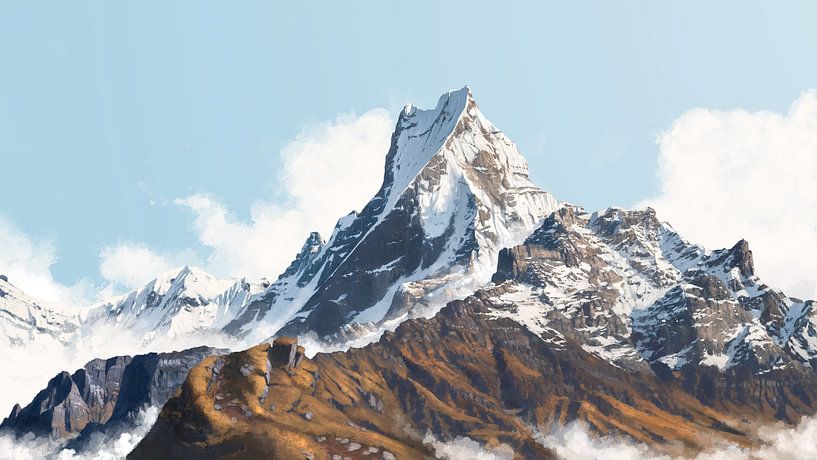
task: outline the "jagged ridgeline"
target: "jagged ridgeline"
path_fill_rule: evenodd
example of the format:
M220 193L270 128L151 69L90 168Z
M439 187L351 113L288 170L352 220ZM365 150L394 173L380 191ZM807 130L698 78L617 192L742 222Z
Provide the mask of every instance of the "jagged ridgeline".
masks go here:
M510 445L519 458L547 458L554 455L539 442L541 432L579 420L597 433L629 437L674 455L693 455L719 440L748 448L761 445L758 429L772 423L792 424L817 411L817 317L813 301L791 298L762 282L755 273L748 243L741 240L729 249L709 250L688 242L651 210L610 209L592 213L554 198L529 182L526 162L511 142L481 114L468 88L444 94L432 111L407 106L399 116L386 159L383 186L361 212L342 217L327 240L313 232L289 267L274 281L221 280L189 267L103 305L78 327L102 323L144 333L145 338L221 330L254 346L242 352L202 357L178 389L173 387L153 429L130 456L137 458L273 457L282 458L422 458L435 455L427 434L442 442L466 436L487 446ZM338 343L371 336L374 343L347 351L305 357L292 337L314 336ZM40 403L12 413L5 425L21 432L34 430L20 422L22 412L36 413ZM70 343L71 329L42 329Z

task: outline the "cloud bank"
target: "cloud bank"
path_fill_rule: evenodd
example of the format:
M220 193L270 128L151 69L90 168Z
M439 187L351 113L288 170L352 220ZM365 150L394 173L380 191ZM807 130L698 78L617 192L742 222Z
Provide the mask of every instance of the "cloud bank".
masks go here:
M0 419L7 416L15 402L24 406L30 402L39 390L43 389L50 379L62 371L73 372L95 358L107 358L118 356L143 354L153 352L163 352L178 351L204 345L216 348L234 349L247 346L234 337L219 332L203 331L193 334L176 337L159 335L146 344L142 335L109 325L95 324L92 329L86 325L79 330L77 339L68 346L46 335L41 335L23 346L12 346L0 341L0 354L2 365L0 377Z
M508 444L501 444L494 446L490 446L482 444L468 437L459 437L450 441L446 442L441 441L429 433L424 437L423 442L433 447L435 451L435 457L439 459L454 460L512 460L514 457L514 451Z
M276 277L286 267L311 231L319 231L327 237L337 220L353 210L359 210L376 192L382 182L384 162L394 121L384 109L374 109L359 116L341 115L331 122L320 123L306 127L281 150L282 169L275 179L284 193L284 199L278 202L258 201L250 207L250 220L245 222L238 219L214 195L198 194L176 199L174 203L192 211L194 216L193 228L201 244L211 251L204 268L220 276Z
M817 218L817 90L803 93L785 114L769 112L725 111L694 109L680 116L667 131L659 135L660 156L658 160L661 191L659 195L640 204L654 207L661 218L668 221L686 238L711 248L729 247L741 238L748 240L753 251L758 274L773 286L798 297L817 298Z
M148 432L158 416L159 408L151 407L141 411L136 420L136 426L131 430L93 439L88 450L78 453L63 447L46 437L25 437L17 440L10 433L0 433L0 460L12 459L19 460L54 458L61 460L111 460L124 458ZM575 422L565 426L555 428L546 434L539 433L537 440L565 460L682 460L683 458L658 452L649 446L635 442L628 438L612 436L599 436L591 432L581 423ZM777 425L759 429L759 438L767 444L754 450L723 443L698 455L693 460L809 460L813 458L813 450L817 442L817 418L805 417L796 427ZM513 449L505 444L488 446L466 437L457 438L447 442L439 441L432 435L426 434L421 441L435 448L435 458L451 460L508 460L514 457Z

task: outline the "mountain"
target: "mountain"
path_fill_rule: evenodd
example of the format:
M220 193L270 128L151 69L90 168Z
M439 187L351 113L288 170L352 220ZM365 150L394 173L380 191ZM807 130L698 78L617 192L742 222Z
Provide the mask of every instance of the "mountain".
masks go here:
M180 392L166 403L155 426L130 456L139 460L164 452L172 458L201 458L249 455L295 458L422 457L434 454L425 434L444 442L466 436L488 446L509 444L519 458L547 458L554 455L539 443L545 431L579 420L596 433L626 436L671 455L692 456L722 442L751 448L763 445L762 430L771 423L793 424L817 411L817 315L814 302L792 298L766 284L756 275L748 242L741 240L730 248L711 251L687 241L652 211L614 208L592 213L555 199L529 184L524 158L479 112L468 89L443 95L434 111L421 111L409 106L400 115L388 155L383 187L361 213L341 218L328 242L313 233L287 271L244 308L224 330L250 338L314 332L323 338L342 339L368 324L400 326L369 345L307 359L290 338L205 361L191 371Z
M468 87L442 95L434 110L421 110L409 105L401 111L386 159L384 179L379 191L360 213L352 213L339 220L326 244L317 233L311 235L289 269L260 296L248 304L224 330L253 342L278 334L301 335L312 331L322 338L343 338L343 331L355 324L398 322L410 316L431 316L450 299L464 296L490 280L500 249L520 243L559 204L551 195L537 188L528 179L527 163L513 143L480 113Z
M158 277L142 287L119 297L110 300L92 309L85 323L91 327L104 324L127 331L149 342L157 336L176 337L202 332L218 331L230 321L253 296L263 291L269 285L265 281L249 282L245 280L219 279L198 268L186 266L181 269Z
M45 341L63 344L69 342L73 332L79 327L80 319L78 315L63 311L43 305L38 301L28 296L9 282L8 276L0 275L0 341L4 346L17 347L25 346L35 341Z
M66 367L78 367L100 355L131 355L193 347L208 344L215 346L231 346L237 341L220 332L220 328L230 320L249 298L262 291L269 283L216 278L196 268L186 267L161 276L143 287L92 308L67 307L60 309L45 305L22 292L10 283L6 277L0 275L0 353L5 372L0 372L0 410L7 411L15 404L29 400L53 375Z
M487 446L508 444L519 458L556 458L539 441L548 430L579 420L598 434L626 436L666 454L688 457L723 443L749 448L764 446L763 429L778 422L793 424L817 411L817 375L814 368L814 302L790 298L763 284L755 274L752 253L744 240L727 249L709 251L685 241L650 210L630 211L614 208L591 214L569 204L551 213L523 243L501 251L492 283L465 299L452 301L431 319L409 319L371 345L306 359L293 339L283 339L222 357L208 358L191 371L180 392L166 403L155 426L130 455L132 459L150 458L162 451L170 458L219 458L245 454L286 458L329 458L388 453L397 458L425 458L435 453L428 436L447 442L466 436Z
M227 351L206 347L199 347L178 352L157 353L92 360L72 374L63 371L50 380L45 388L24 408L17 404L0 425L0 432L11 431L17 436L31 435L46 436L58 441L71 441L67 446L76 449L81 448L94 433L126 430L134 421L139 411L149 407L161 407L178 388L185 379L190 369L204 358Z
M0 275L0 336L11 347L23 347L35 341L47 341L68 347L94 333L94 328L107 327L122 331L148 345L159 337L167 339L194 335L198 333L218 333L256 296L263 293L270 283L265 280L251 281L244 279L220 279L196 267L186 267L161 275L141 287L98 304L86 310L72 308L63 310L41 304L8 282L7 277Z

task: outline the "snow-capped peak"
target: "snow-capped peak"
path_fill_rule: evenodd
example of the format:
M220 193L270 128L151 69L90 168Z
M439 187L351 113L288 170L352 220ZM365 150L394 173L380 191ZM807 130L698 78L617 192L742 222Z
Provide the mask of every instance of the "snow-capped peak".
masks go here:
M249 305L226 330L235 334L263 339L276 332L288 320L284 333L298 334L312 330L322 336L338 334L347 324L389 321L403 317L416 306L422 307L410 314L431 314L452 297L468 295L478 286L489 281L495 269L500 248L520 244L548 214L560 205L554 197L533 185L528 178L527 163L514 144L481 113L468 87L442 94L434 109L424 110L408 104L400 113L386 158L383 186L359 214L350 214L339 221L328 241L308 257L300 253L288 271L272 285L262 299Z
M237 312L254 295L263 291L266 286L266 282L250 283L243 279L220 279L197 267L185 266L179 269L163 274L145 285L122 296L112 299L93 309L89 315L87 322L92 325L100 321L141 334L152 336L161 331L166 331L171 335L184 334L201 330L218 329L232 319Z
M392 140L394 147L387 156L383 192L390 197L389 201L392 205L399 196L429 162L434 155L438 153L445 142L453 132L469 102L473 100L470 89L466 87L443 94L439 99L435 108L428 110L418 109L409 103L400 114Z
M179 292L184 291L187 296L207 298L220 294L236 281L232 279L219 279L197 267L185 266L175 271L169 272L157 278L148 284L143 290L152 290L159 294L165 295L172 292Z

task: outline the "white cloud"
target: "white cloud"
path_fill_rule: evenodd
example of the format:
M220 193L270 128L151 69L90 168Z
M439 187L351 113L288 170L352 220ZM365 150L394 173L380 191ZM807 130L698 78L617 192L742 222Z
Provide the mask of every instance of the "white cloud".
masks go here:
M40 334L24 346L10 346L6 341L0 341L0 355L3 367L0 373L0 412L0 420L7 415L16 402L24 406L30 402L37 392L46 386L47 382L61 371L71 372L82 367L92 359L157 352L167 352L201 346L230 349L246 348L246 344L233 337L218 331L203 331L183 336L158 335L151 342L145 342L144 336L138 332L120 328L111 324L94 324L81 327L75 340L66 345L48 335ZM3 459L1 445L0 447L0 460Z
M118 287L130 288L141 285L153 279L158 275L172 270L184 265L193 263L196 257L192 250L188 250L177 253L171 253L159 254L143 244L137 243L124 242L106 246L100 252L100 274L109 282Z
M242 222L214 197L202 194L194 195L175 200L176 204L189 208L195 215L193 226L201 243L211 250L206 268L221 276L275 277L286 267L311 231L320 231L326 238L338 219L353 210L359 210L376 192L382 182L384 161L389 145L393 121L384 109L375 109L360 115L340 115L333 121L306 127L281 150L283 168L277 180L287 196L283 202L258 201L250 208L250 221Z
M86 305L92 290L91 285L85 281L81 281L74 285L68 286L60 283L55 280L50 270L52 265L58 261L57 254L53 240L49 239L38 240L28 235L13 222L4 216L0 214L0 272L8 277L10 282L31 296L51 304L64 306L81 304Z
M562 458L566 460L599 460L606 459L629 460L670 460L669 456L656 453L651 447L633 441L629 438L609 436L600 436L589 431L583 423L575 422L566 426L555 428L546 435L538 433L538 441L543 445L553 450Z
M388 112L383 109L374 109L358 117L351 115L340 115L333 123L323 123L305 128L289 143L282 150L283 171L280 180L292 198L294 207L308 214L316 229L326 232L335 224L336 220L354 209L360 209L374 194L382 183L384 163L394 123Z
M583 423L575 422L566 426L555 428L548 434L538 433L537 439L541 444L553 450L564 460L599 460L610 459L633 460L679 460L686 457L659 452L652 447L635 441L625 436L601 436L589 430ZM792 427L781 424L759 428L757 438L762 444L757 448L751 449L724 442L718 438L709 439L711 446L693 458L697 460L774 460L778 459L805 460L814 458L814 447L817 442L817 419L804 416L798 425ZM678 450L670 445L669 449L673 451Z
M433 446L435 450L435 457L439 459L456 460L510 460L514 458L515 454L513 448L506 444L500 444L492 446L482 444L468 437L458 437L450 441L445 442L437 440L432 434L428 433L423 439L423 443Z
M728 112L704 109L691 110L678 118L669 130L660 135L659 175L662 186L660 195L641 204L655 207L661 218L668 221L687 238L711 248L730 246L741 238L748 240L753 251L758 275L772 285L794 296L817 298L817 210L817 91L807 91L795 101L787 114L738 110Z

